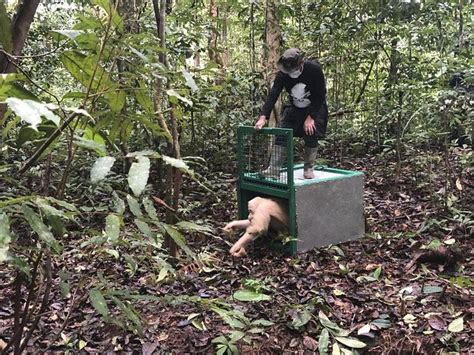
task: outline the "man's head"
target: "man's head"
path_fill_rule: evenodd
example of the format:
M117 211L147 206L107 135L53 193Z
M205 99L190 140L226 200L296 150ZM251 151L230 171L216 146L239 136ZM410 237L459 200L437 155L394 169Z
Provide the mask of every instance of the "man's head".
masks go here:
M297 48L290 48L285 51L280 58L277 63L278 69L284 73L289 75L290 77L295 78L299 77L302 71L303 57L303 53Z

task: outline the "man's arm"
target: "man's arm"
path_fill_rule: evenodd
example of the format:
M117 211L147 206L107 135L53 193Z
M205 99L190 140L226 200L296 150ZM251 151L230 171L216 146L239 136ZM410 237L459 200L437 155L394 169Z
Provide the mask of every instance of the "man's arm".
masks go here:
M258 130L262 128L270 116L272 110L284 86L282 78L282 74L279 72L276 76L275 80L262 108L260 113L259 118L255 126L256 129Z

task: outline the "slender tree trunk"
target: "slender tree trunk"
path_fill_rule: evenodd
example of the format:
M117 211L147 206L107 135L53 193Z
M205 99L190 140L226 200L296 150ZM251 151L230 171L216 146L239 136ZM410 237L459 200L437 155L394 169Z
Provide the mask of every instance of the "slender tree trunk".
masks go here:
M265 47L263 59L264 76L267 87L269 90L275 78L276 72L276 66L280 55L282 38L280 25L279 24L277 14L277 8L274 0L266 0L265 5L266 22L265 31ZM276 126L278 123L280 118L281 104L281 99L279 99L276 104L272 112L270 119L270 126Z
M209 7L209 14L212 25L211 33L209 38L208 45L208 51L209 59L219 65L219 67L223 67L224 65L223 59L221 54L218 48L218 30L219 10L215 0L210 0Z
M159 79L156 86L156 95L154 100L155 104L155 111L158 112L158 119L160 126L173 138L167 143L168 154L177 159L181 159L179 136L179 125L173 109L170 112L170 126L166 121L162 113L163 91L163 82ZM167 68L168 62L164 50L166 46L165 28L166 18L167 0L160 0L160 4L157 0L153 0L153 4L155 16L162 52L159 57L162 64ZM181 189L181 184L182 178L181 171L168 165L167 170L168 189L167 194L167 201L176 212L179 206L179 196ZM169 250L171 256L176 257L177 253L177 246L170 235L165 235L165 243ZM173 211L167 210L166 215L166 223L173 224L177 221Z

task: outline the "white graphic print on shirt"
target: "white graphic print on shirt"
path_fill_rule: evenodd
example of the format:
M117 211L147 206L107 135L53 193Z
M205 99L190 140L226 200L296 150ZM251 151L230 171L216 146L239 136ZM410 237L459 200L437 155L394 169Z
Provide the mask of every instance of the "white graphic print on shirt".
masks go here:
M310 96L310 92L307 88L306 84L302 83L297 83L299 84L294 85L292 89L291 90L291 98L292 96L294 106L298 107L299 108L304 108L308 107L311 103L311 102L308 97Z

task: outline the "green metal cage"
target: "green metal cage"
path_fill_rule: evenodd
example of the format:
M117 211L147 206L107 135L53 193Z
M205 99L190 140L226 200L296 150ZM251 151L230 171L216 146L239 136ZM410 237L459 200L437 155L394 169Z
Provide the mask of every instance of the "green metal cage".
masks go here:
M287 201L288 205L289 219L289 233L292 240L283 247L276 242L273 246L295 255L297 246L295 239L297 235L297 226L295 206L295 196L293 162L293 132L291 129L273 128L264 128L257 132L254 127L248 126L241 126L237 128L238 150L238 167L239 171L238 186L238 201L239 219L245 219L248 215L248 201L257 196L261 196L276 197ZM279 178L270 178L262 175L262 171L268 168L270 163L272 148L277 141L280 146L285 150L286 160L282 168L278 173Z

